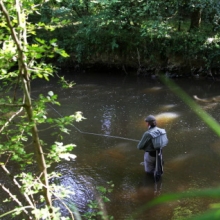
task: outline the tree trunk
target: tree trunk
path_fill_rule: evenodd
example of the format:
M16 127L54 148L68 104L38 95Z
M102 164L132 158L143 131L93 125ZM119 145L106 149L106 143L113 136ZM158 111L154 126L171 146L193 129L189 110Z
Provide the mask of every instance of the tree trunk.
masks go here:
M5 16L7 23L11 33L11 35L17 47L18 60L19 72L18 76L21 80L23 88L24 97L23 101L24 107L26 110L27 116L29 121L32 126L32 131L33 145L35 149L36 154L36 158L40 173L40 179L43 185L44 195L45 200L46 204L50 209L52 214L52 205L51 196L49 188L47 169L46 163L42 146L41 146L37 128L36 123L33 116L33 111L31 99L30 94L31 94L30 85L30 76L28 68L25 54L27 42L26 30L26 26L25 19L21 16L24 16L21 11L22 7L22 1L17 0L15 5L17 13L18 25L22 28L17 31L14 28L11 22L9 14L2 0L0 0L0 10L2 11L2 15Z
M190 30L197 29L199 28L201 23L201 19L202 9L198 9L200 8L196 9L191 13L191 21Z

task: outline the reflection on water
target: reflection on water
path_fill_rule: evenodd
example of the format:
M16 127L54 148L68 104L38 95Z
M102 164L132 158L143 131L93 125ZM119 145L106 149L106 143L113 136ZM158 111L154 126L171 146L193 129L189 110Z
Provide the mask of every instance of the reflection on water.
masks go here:
M163 152L165 163L164 167L163 184L160 194L180 192L194 187L201 188L216 186L220 179L219 141L215 134L202 122L188 106L159 81L146 78L111 76L81 75L68 79L77 83L72 89L65 90L58 88L55 83L48 85L41 89L39 84L33 90L35 95L39 90L47 93L51 89L57 94L62 106L55 109L62 115L69 115L77 111L82 111L86 120L73 124L82 131L103 135L99 136L84 134L72 127L70 135L64 141L68 143L73 143L77 145L73 153L77 155L76 161L63 162L53 168L62 174L58 181L61 184L69 187L75 193L65 200L70 204L75 204L81 214L90 210L87 205L89 200L97 199L96 186L106 186L106 182L113 181L115 186L114 190L109 196L112 202L105 204L108 214L114 216L116 220L126 219L155 197L155 187L153 179L145 178L144 169L140 164L143 160L143 152L136 149L137 142L131 140L139 140L146 129L145 117L150 114L154 114L157 118L159 127L165 128L168 134L169 143ZM152 219L159 219L168 220L172 218L174 209L180 203L174 202L147 210L143 209L136 219L141 220ZM177 82L192 98L195 93L200 97L216 96L219 90L218 86L213 85L204 90L204 82L179 80ZM216 120L220 121L220 113L218 104L214 110L210 107L209 112ZM48 109L48 114L59 116L55 111ZM46 135L44 139L51 143L53 139ZM111 138L106 135L122 137L127 139ZM67 210L61 205L63 213L68 214Z
M102 125L102 129L101 130L105 133L103 134L110 135L111 133L111 125L112 117L114 117L115 113L115 109L113 105L109 106L103 106L103 119L101 121Z

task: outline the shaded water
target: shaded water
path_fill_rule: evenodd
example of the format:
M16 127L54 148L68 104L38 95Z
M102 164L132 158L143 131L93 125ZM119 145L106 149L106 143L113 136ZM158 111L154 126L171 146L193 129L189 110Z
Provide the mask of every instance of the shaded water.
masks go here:
M161 194L180 192L194 188L215 187L219 185L220 175L220 140L195 113L192 109L166 87L163 83L156 79L117 76L111 75L89 75L67 76L67 78L76 82L75 87L68 89L60 89L55 82L51 81L46 85L33 85L33 95L37 95L39 90L45 94L51 90L58 94L58 98L62 107L48 107L48 113L56 117L72 114L77 111L82 111L86 120L75 124L70 127L71 131L70 135L65 138L65 143L73 143L77 145L73 152L77 157L76 161L62 162L53 168L63 174L59 179L59 183L69 187L76 193L65 200L69 204L75 203L80 213L88 212L87 201L97 199L96 186L107 186L107 181L113 181L115 186L113 191L109 196L111 202L106 204L106 209L109 215L114 216L115 220L127 219L145 204L154 198L154 181L149 177L145 176L144 167L140 164L143 160L143 152L136 149L137 143L146 129L144 118L149 114L155 114L158 119L158 127L164 127L168 134L169 144L163 151L165 163ZM196 95L203 98L219 95L219 85L215 83L185 79L180 79L175 82L192 97ZM160 219L167 220L174 216L174 208L178 206L180 202L173 202L147 210L143 209L134 219L143 220L147 219L156 220ZM206 111L218 121L220 121L220 103L199 103ZM78 131L87 132L95 134L84 134ZM63 206L62 210L68 214ZM47 139L47 133L44 138ZM108 135L117 137L108 137Z

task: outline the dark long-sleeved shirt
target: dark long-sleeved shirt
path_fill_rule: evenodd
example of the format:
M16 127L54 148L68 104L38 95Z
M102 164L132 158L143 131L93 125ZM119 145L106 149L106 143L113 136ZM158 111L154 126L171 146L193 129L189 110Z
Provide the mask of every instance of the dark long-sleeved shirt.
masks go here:
M149 130L147 131L143 134L142 138L138 144L137 147L140 150L142 150L150 152L151 151L155 151L154 147L153 146L152 139L151 141L152 137L150 134Z

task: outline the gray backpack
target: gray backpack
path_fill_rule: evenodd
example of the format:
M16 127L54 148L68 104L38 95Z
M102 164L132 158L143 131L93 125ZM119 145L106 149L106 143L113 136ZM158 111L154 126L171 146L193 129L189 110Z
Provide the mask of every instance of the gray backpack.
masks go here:
M152 141L154 149L161 149L167 145L168 144L168 140L167 135L165 129L161 129L161 128L160 128L157 127L153 128L148 131L152 137Z

